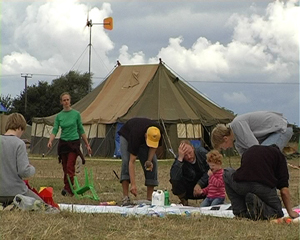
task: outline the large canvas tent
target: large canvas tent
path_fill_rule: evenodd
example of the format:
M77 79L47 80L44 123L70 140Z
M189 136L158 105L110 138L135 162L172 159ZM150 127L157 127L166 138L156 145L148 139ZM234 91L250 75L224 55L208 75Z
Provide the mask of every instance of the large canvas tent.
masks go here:
M110 75L97 87L72 107L80 112L86 133L93 151L93 156L111 157L115 154L118 147L117 138L117 129L125 122L133 117L146 117L158 121L164 130L163 139L163 145L158 152L160 158L166 158L173 157L172 151L177 149L179 144L180 140L185 139L195 140L205 142L209 145L209 133L212 127L218 123L229 123L235 116L228 111L221 108L194 90L176 76L161 62L158 64L134 65L118 65ZM47 144L53 125L56 114L48 117L38 118L33 118L31 146L31 152L35 154L56 154L56 149L55 145L51 150L47 150ZM55 139L56 143L60 135L59 132Z

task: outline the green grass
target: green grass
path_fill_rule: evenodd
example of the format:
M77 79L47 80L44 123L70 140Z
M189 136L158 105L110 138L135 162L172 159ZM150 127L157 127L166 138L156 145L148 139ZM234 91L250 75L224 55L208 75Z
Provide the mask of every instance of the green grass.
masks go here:
M207 216L190 217L175 215L169 215L164 218L144 216L137 217L133 216L125 217L118 214L101 214L73 213L65 211L54 215L36 212L2 211L0 215L1 222L0 229L0 239L77 239L157 239L163 240L168 239L259 239L267 240L272 239L299 239L299 224L273 224L267 221L260 221L256 222L245 219L230 219ZM61 196L60 192L63 186L62 169L56 158L40 158L36 156L30 160L36 168L36 175L28 181L36 189L50 185L54 190L54 199L56 203L89 204L97 205L98 202L88 199L79 200L74 198ZM121 162L117 161L98 159L88 160L85 166L93 169L94 179L94 184L101 201L120 201L122 197L122 187L113 171L120 175ZM156 189L163 189L167 188L170 192L170 202L179 203L178 198L171 193L171 186L169 182L169 171L173 160L159 161L159 185ZM290 174L290 188L293 206L299 206L299 169L289 168ZM136 174L138 186L138 199L146 199L146 190L142 169L137 161L136 168ZM231 166L235 168L239 167L239 158L224 158L224 167ZM299 166L299 157L287 162ZM200 201L193 200L189 203L194 206L199 206ZM83 170L78 176L79 182L83 184Z

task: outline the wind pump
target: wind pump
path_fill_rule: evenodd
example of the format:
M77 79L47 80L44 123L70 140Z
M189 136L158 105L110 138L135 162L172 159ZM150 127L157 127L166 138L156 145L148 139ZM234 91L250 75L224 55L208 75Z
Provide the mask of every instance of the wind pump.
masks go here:
M112 30L113 28L113 18L111 17L105 18L102 23L93 23L91 18L90 20L89 18L89 14L87 17L86 27L90 28L89 29L89 63L89 78L91 78L91 56L92 38L92 26L95 25L103 25L104 29L108 30ZM89 85L89 87L89 93L91 90Z

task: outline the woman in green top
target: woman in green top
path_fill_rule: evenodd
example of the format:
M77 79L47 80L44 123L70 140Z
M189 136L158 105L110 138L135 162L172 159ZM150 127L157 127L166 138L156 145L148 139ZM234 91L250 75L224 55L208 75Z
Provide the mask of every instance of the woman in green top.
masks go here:
M89 144L82 124L81 117L79 112L71 108L71 97L69 93L65 92L60 95L60 101L64 109L56 116L53 129L48 142L48 148L52 148L52 143L60 127L61 129L61 134L58 145L58 150L59 160L62 164L64 173L64 188L61 193L64 196L68 195L72 196L73 194L70 187L68 181L67 176L68 174L72 184L74 183L75 169L76 159L79 155L82 159L84 165L85 161L80 149L80 137L82 137L88 151L89 156L92 152Z

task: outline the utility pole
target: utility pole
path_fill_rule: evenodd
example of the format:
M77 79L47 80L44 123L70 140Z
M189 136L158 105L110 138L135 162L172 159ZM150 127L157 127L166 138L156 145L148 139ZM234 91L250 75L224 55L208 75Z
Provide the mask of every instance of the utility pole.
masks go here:
M26 115L27 109L27 80L28 78L32 78L32 74L25 73L21 73L21 77L24 77L25 79L25 104L24 111Z

